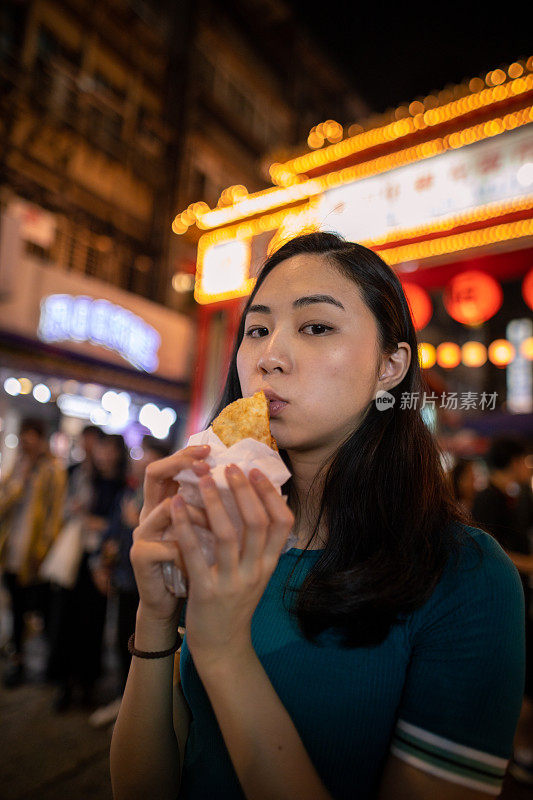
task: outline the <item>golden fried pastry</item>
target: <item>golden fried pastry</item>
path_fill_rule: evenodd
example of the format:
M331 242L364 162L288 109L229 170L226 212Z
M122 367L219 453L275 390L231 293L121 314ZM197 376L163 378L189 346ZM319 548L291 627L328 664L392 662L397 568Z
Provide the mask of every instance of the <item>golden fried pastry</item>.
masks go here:
M216 418L212 424L212 430L228 448L244 438L252 438L267 445L278 452L278 447L270 431L269 422L269 404L263 390L257 392L251 397L239 399L229 404Z

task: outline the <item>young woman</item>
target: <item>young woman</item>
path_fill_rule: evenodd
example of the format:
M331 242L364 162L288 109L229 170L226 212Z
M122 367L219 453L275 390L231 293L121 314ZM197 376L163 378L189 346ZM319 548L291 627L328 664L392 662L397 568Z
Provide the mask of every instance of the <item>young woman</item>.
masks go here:
M220 408L262 388L271 400L271 429L292 475L286 486L288 504L259 472L226 471L246 529L242 552L209 473L204 449L188 448L147 468L145 503L131 553L140 595L134 645L141 654L133 659L110 751L115 800L136 798L286 800L345 798L392 800L465 800L498 796L520 710L524 676L523 595L517 571L490 535L469 525L451 495L436 444L421 417L419 403L405 402L404 395L423 391L414 329L401 285L393 271L373 252L325 232L294 238L268 259L245 307ZM159 564L170 559L186 568L189 584L180 668L182 685L173 688L173 656L146 658L145 653L172 651L182 604L165 590ZM172 476L188 465L200 474L206 517L176 497ZM217 537L217 563L208 569L196 542L190 522L208 524ZM298 546L279 556L291 528L297 534ZM160 540L169 524L177 542ZM392 397L375 403L382 390Z

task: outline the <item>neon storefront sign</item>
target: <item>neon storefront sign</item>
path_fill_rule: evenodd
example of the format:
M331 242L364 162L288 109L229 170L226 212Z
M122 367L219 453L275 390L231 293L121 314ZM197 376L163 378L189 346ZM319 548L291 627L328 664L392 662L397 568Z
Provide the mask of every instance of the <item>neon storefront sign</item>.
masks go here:
M42 301L38 335L41 340L49 343L63 341L86 342L115 351L136 368L150 373L156 370L159 363L157 354L161 343L161 338L157 330L129 310L105 300L82 295L55 294L49 296Z

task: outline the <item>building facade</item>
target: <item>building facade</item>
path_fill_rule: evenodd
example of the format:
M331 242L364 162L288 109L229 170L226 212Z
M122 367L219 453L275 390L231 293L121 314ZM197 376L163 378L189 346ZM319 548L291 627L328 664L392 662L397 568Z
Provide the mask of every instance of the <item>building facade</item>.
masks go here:
M152 403L173 410L178 422L186 416L192 375L203 369L207 355L196 335L198 305L192 294L197 235L193 225L178 239L169 227L178 210L191 204L222 205L268 186L268 153L277 152L280 158L305 137L309 118L322 115L332 97L347 116L359 113L360 102L330 60L295 24L289 6L281 0L183 1L107 0L5 0L0 9L0 377L15 393L0 390L0 416L11 415L8 427L12 433L18 425L12 402L27 412L34 395L26 387L46 385L50 390L50 416L55 426L63 424L57 411L59 398L73 394L72 380L80 400L68 400L66 408L82 410L82 419L104 420L104 410L92 407L109 391L127 393L133 415Z

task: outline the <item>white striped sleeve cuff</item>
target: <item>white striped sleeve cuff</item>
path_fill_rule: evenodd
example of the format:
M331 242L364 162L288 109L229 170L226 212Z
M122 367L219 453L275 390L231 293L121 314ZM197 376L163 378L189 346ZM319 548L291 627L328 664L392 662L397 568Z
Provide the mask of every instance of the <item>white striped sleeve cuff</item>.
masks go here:
M461 745L448 739L436 735L402 720L398 720L391 746L391 752L398 758L421 770L458 784L496 796L500 794L507 766L508 760L485 752Z

